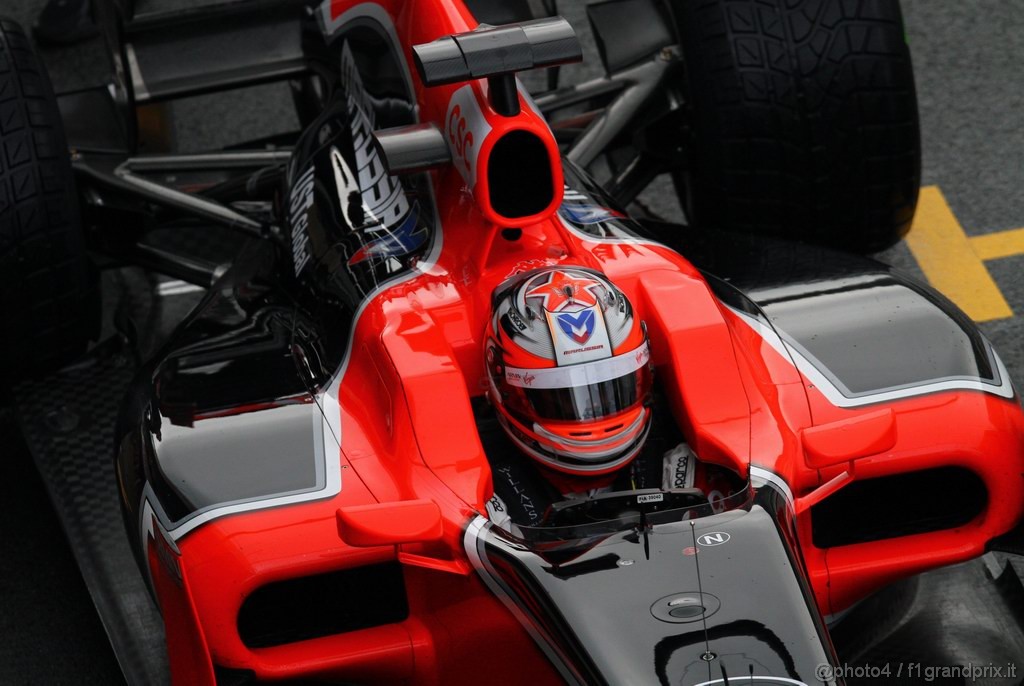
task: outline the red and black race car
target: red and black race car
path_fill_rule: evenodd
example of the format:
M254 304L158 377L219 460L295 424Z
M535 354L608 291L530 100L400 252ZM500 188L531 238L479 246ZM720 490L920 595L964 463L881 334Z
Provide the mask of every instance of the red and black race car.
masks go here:
M881 587L919 572L1020 545L1024 416L1006 368L973 323L932 289L858 254L890 245L908 230L920 178L914 88L897 3L612 0L589 8L607 77L557 89L557 66L581 58L580 42L565 19L531 16L528 3L445 0L273 0L133 17L117 4L97 3L115 66L112 87L54 96L20 29L0 23L0 178L7 375L30 379L15 386L29 438L128 679L137 684L333 683L832 684L844 679L827 627ZM234 149L198 154L152 152L165 100L275 80L290 81L302 131ZM623 209L660 173L672 173L690 223L681 226ZM516 73L547 68L550 88L527 90Z

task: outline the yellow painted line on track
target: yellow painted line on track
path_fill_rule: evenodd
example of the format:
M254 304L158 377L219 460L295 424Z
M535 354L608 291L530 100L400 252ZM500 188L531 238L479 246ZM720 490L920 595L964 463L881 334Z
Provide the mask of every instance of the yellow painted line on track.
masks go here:
M981 260L988 260L1024 254L1024 227L995 233L970 237L970 245Z
M986 254L1000 254L1015 237L1007 237L1002 244L996 238L997 234L969 239L937 186L922 187L917 209L911 230L906 239L908 246L930 283L959 306L970 317L978 322L1013 317L1013 312L986 268L981 257L974 249L975 241L981 238L991 239L979 244ZM1021 236L1021 249L1006 254L1024 253L1024 236Z

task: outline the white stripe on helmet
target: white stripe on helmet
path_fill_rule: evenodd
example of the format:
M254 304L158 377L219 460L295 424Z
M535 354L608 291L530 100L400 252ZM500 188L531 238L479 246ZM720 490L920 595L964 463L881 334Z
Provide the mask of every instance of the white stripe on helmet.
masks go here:
M584 387L618 378L641 369L650 362L649 343L645 340L640 346L633 350L613 357L570 366L539 369L529 369L514 367L505 367L505 380L510 385L523 388L538 389L559 389Z

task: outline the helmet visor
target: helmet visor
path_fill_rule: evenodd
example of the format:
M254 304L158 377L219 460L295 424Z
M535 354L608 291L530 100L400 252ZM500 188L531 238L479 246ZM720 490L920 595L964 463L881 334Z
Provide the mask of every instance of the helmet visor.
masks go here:
M559 421L579 421L600 419L628 409L642 400L648 387L650 354L647 340L635 350L614 357L571 366L542 369L525 369L506 367L504 373L506 383L521 389L537 418Z
M628 409L637 404L640 388L647 386L643 381L644 369L610 380L583 386L555 389L524 389L527 399L538 418L559 421L575 421L600 419Z

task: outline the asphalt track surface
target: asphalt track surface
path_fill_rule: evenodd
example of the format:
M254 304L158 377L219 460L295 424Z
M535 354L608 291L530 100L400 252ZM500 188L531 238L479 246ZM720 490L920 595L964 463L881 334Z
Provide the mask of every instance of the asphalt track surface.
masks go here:
M937 186L966 237L989 235L1024 227L1024 106L1024 4L1015 0L902 0L914 62L922 124L925 186ZM119 670L40 480L22 443L14 415L0 400L0 504L0 684L110 684L121 682ZM245 92L195 98L175 105L176 137L181 148L198 151L288 130L295 124L285 95L271 86ZM1008 234L1008 255L982 261L1011 315L981 323L1019 384L1024 378L1024 302L1024 253L1024 239ZM949 256L969 257L972 243L928 245L930 228L916 225L914 231L940 258L926 275L906 242L880 255L880 259L938 284L970 293L977 289ZM84 45L41 52L58 91L104 82L106 62L98 40ZM588 62L564 69L566 83L598 74L600 67L580 2L561 0L560 11L580 30ZM650 208L670 218L680 214L670 184L662 178L642 197ZM30 27L43 3L39 0L0 0L0 13ZM141 11L200 4L188 2L141 3Z

